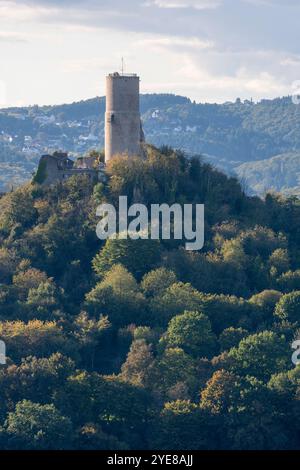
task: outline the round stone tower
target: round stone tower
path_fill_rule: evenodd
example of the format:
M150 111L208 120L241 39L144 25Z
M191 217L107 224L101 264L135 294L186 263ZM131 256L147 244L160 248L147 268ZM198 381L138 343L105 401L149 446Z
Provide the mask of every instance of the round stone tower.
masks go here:
M122 154L126 154L130 156L141 156L141 146L142 134L139 103L139 77L135 74L124 74L114 73L107 76L106 81L106 103L105 126L105 161L107 162L116 155Z

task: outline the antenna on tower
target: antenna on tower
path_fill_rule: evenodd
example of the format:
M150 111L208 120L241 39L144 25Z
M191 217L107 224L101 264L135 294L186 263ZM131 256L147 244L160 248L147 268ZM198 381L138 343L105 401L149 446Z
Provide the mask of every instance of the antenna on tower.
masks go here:
M121 69L122 75L124 75L124 57L122 57L121 62L122 62Z

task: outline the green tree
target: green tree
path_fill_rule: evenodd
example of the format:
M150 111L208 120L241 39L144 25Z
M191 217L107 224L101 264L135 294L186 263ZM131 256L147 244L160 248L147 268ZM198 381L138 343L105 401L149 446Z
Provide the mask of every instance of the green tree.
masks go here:
M237 239L233 239L229 240L225 240L222 247L221 252L224 260L233 264L239 267L244 267L247 262L247 258L244 251L243 246L241 241Z
M169 287L173 284L177 282L177 279L175 273L162 267L155 270L151 271L144 276L142 280L141 285L143 291L147 297L155 297L159 296Z
M116 264L122 264L135 276L139 279L148 271L152 269L159 264L161 255L161 250L159 241L153 240L138 239L138 240L115 238L117 239L108 239L102 249L95 257L93 261L93 266L96 273L102 279L108 271Z
M299 269L295 271L290 270L280 275L276 280L278 288L283 292L288 293L292 291L299 291L300 289L300 271Z
M15 252L6 248L4 248L0 247L0 282L9 282L13 276L14 273L17 265L18 264L18 260Z
M25 306L28 313L27 314L29 318L51 319L53 316L53 311L59 307L59 294L60 294L53 281L49 280L50 281L43 282L38 285L38 287L33 287L29 289L27 300Z
M253 450L258 449L262 450L284 448L288 448L289 444L289 434L282 425L281 421L276 414L276 409L274 406L272 394L265 384L253 377L241 377L225 370L218 370L208 382L206 387L201 394L200 408L210 413L216 418L219 425L216 431L218 438L220 448L228 449Z
M249 332L246 330L242 328L237 328L229 327L223 331L219 337L219 342L221 351L225 351L229 350L234 347L238 346L241 340L247 336L248 336Z
M47 358L38 358L31 356L21 360L20 366L13 364L4 369L0 368L0 388L1 402L6 405L5 409L11 403L16 403L25 398L37 403L44 404L51 401L53 395L59 388L63 387L68 376L75 372L75 362L69 358L60 353L56 353Z
M202 410L195 404L188 400L176 400L165 404L163 409L154 426L152 445L153 449L192 450L209 450L215 448L217 444L214 423L209 414Z
M241 340L238 347L231 349L228 354L228 359L231 369L239 375L248 375L256 377L260 379L267 380L270 376L276 372L280 372L291 366L291 350L289 345L283 336L280 336L270 331L263 331L263 332L251 335Z
M146 300L141 292L133 276L121 265L115 265L106 274L103 280L96 285L86 296L86 300L85 305L87 309L92 315L99 316L100 314L107 315L113 326L114 327L120 327L134 323L140 325L147 321L146 310Z
M178 315L171 319L164 340L169 347L181 347L188 353L196 357L212 357L216 351L216 338L212 331L210 322L204 314L197 312L191 312L185 311L182 315Z
M69 418L65 417L57 410L53 404L40 405L26 400L17 403L14 411L9 413L6 421L4 425L4 429L7 436L7 447L10 449L55 450L70 448L72 444L73 432L72 424Z
M30 268L24 271L22 270L13 276L13 284L15 288L15 292L20 300L26 300L30 289L38 289L41 283L46 283L48 280L47 274L37 269L33 268Z
M292 323L300 324L300 291L296 291L285 295L281 297L276 306L275 311L275 317L282 321L286 320Z
M121 377L113 376L102 376L96 373L78 372L69 378L65 387L56 396L57 407L66 415L70 416L74 424L79 425L83 423L93 422L101 426L110 435L116 437L119 441L127 443L132 448L144 448L146 440L147 428L147 423L149 419L149 404L150 402L148 394L143 388L124 381Z
M37 215L37 211L34 205L34 200L33 196L32 189L29 185L19 188L11 194L9 204L9 211L7 212L7 216L9 223L11 227L18 225L22 232L36 221Z
M75 319L74 323L75 327L74 337L78 340L81 348L81 355L85 360L87 357L87 363L92 369L94 368L96 351L97 351L97 347L101 346L101 342L104 338L105 334L111 327L110 323L107 317L100 316L99 319L90 318L86 312L81 312Z
M279 275L286 272L290 269L290 259L288 249L278 248L270 255L269 260L270 269L274 271L278 275Z
M189 284L180 282L173 284L164 291L162 295L150 301L150 309L156 324L160 326L166 326L172 317L185 311L201 311L202 303L202 297L200 293Z
M185 384L187 388L187 396L184 398L190 398L194 395L198 385L196 372L197 370L197 366L195 360L180 348L167 348L161 356L157 357L155 362L151 366L148 371L147 378L147 386L152 389L159 399L164 400L168 395L170 391L175 386L179 384Z
M248 302L245 299L234 296L224 295L201 294L201 310L209 319L212 325L213 332L218 335L225 329L231 327L239 327L252 329L260 318L257 314L256 309Z
M260 317L259 320L261 324L264 320L268 324L273 323L274 317L273 318L275 307L282 296L281 292L274 290L265 290L261 292L252 296L249 300L250 304L251 304L258 308L257 313Z
M75 344L72 339L67 337L62 327L55 322L43 322L39 320L33 320L26 323L19 320L11 322L0 322L0 336L6 344L8 356L18 362L23 358L32 355L39 357L47 357L58 351L64 354L76 356Z

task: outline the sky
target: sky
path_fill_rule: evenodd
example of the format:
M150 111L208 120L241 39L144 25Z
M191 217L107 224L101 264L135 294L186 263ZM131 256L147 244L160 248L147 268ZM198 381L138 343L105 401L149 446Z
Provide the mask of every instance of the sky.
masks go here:
M108 73L121 70L121 58L124 57L125 71L138 73L141 78L141 93L174 93L186 96L198 102L218 102L233 101L237 98L258 100L293 94L300 79L300 0L50 0L0 0L0 107L67 103L105 94L105 77Z

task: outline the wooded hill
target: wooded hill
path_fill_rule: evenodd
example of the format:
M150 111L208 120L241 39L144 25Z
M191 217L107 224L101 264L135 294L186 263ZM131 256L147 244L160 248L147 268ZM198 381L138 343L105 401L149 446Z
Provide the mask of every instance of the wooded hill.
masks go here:
M181 153L165 148L161 151L149 146L146 160L120 158L109 163L107 184L94 184L84 177L74 177L62 184L48 188L28 184L0 198L0 339L6 342L8 363L0 368L0 448L5 449L258 449L300 449L299 409L300 371L292 365L291 341L298 336L300 320L300 202L296 199L268 195L265 200L247 197L236 180L228 177L196 158L188 159ZM206 203L206 237L204 251L188 253L179 241L121 240L98 241L95 233L97 205L102 202L117 203L119 195L128 195L129 202Z

